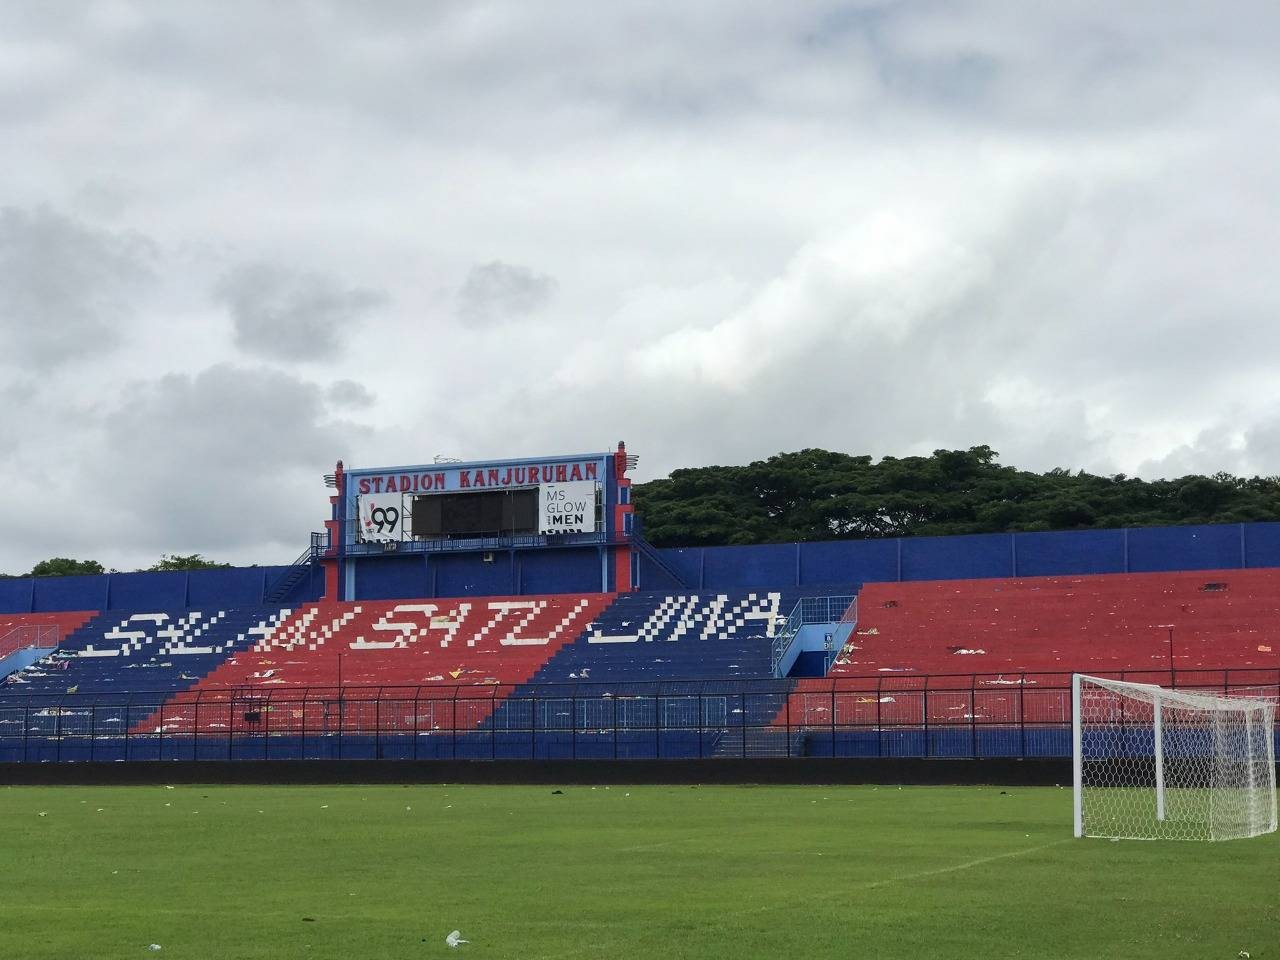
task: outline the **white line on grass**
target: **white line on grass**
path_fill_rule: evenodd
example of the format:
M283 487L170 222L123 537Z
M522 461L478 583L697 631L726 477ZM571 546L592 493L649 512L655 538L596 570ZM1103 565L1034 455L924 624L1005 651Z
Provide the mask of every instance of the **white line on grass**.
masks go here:
M911 881L965 870L999 860L1017 857L1044 850L1057 845L1068 842L1072 838L1065 838L1039 845L966 861L961 863L863 883L850 885L852 889L872 889L897 883Z

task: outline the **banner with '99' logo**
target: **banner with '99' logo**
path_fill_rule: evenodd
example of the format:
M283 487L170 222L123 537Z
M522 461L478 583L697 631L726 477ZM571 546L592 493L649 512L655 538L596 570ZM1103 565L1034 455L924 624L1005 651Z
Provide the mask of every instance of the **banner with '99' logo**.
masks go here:
M398 541L404 539L404 532L406 528L402 494L362 494L358 498L358 523L360 540L368 542Z

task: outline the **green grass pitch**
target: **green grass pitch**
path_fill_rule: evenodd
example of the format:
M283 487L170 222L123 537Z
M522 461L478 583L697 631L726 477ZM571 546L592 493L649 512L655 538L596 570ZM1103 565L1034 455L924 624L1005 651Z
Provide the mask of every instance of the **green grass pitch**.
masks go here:
M1276 835L1232 843L1116 842L1070 839L1070 791L1050 788L732 787L515 787L443 786L0 788L0 957L33 960L332 958L339 960L422 958L772 958L1154 958L1236 958L1243 949L1255 960L1280 960L1280 842ZM443 938L456 927L470 943L450 951Z

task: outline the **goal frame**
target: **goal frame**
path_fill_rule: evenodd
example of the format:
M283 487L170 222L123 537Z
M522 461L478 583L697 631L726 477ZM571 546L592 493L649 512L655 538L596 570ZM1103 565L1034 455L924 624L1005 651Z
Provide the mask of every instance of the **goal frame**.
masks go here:
M1155 805L1156 821L1162 823L1166 820L1166 796L1163 724L1164 720L1164 694L1179 700L1177 691L1150 684L1110 680L1073 672L1071 686L1072 716L1073 835L1077 838L1084 837L1084 776L1082 686L1087 680L1108 686L1119 684L1147 694L1151 699ZM1272 717L1272 727L1267 730L1265 764L1272 773L1271 784L1272 797L1270 829L1261 832L1273 832L1277 829L1275 771L1276 764L1274 722L1280 706L1258 698L1204 695L1223 703L1224 707L1242 711L1262 709Z

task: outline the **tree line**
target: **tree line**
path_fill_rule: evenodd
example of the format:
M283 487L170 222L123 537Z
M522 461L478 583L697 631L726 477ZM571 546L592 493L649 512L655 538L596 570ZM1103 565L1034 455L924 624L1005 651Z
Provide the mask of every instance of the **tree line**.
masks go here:
M1120 474L1104 476L1058 468L1041 474L999 464L997 452L984 445L962 450L936 450L931 456L874 458L815 449L780 454L741 466L714 466L673 470L669 477L634 486L633 500L647 539L659 546L707 546L824 540L947 535L1280 520L1280 476L1242 478L1224 473L1149 481Z
M85 575L95 575L122 572L114 569L107 570L99 561L57 557L36 563L31 570L19 577L47 577ZM162 555L161 559L151 566L134 572L168 572L194 570L229 569L233 565L209 560L198 554L188 555ZM13 577L1 573L0 577Z
M632 497L647 539L659 546L711 546L807 541L1193 524L1280 521L1280 476L1242 478L1225 473L1149 481L1120 474L1105 476L1058 468L1040 474L999 464L997 452L985 445L962 450L936 450L930 457L874 458L815 449L784 453L744 465L676 469L668 477L633 486ZM63 576L108 573L98 561L54 558L37 563L25 576ZM195 555L165 555L147 572L222 569L232 566Z

